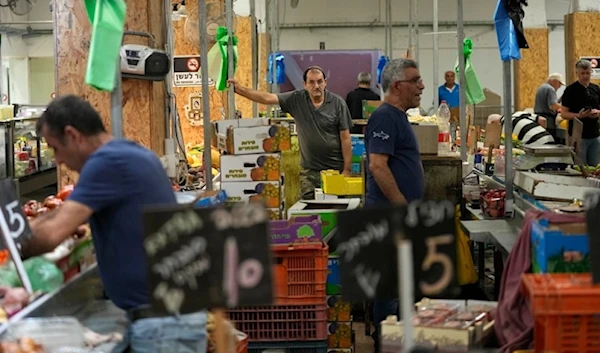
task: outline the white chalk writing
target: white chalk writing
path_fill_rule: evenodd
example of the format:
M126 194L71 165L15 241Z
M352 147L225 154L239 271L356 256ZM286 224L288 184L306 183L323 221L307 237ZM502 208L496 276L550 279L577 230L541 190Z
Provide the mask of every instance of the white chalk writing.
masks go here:
M370 299L375 299L376 291L381 275L379 272L368 269L366 270L364 265L360 264L354 269L354 273L357 279L357 282L364 292L366 296Z
M431 227L448 219L453 219L455 210L455 206L449 201L445 200L440 202L432 201L413 201L408 206L407 214L405 219L405 223L407 226L412 228L417 226L420 221L422 225L426 227Z
M261 223L265 223L268 219L267 213L263 206L256 204L247 204L249 205L236 206L229 211L226 209L217 209L212 212L211 218L214 223L217 230L222 231L228 229L233 229L248 228Z
M177 212L154 233L147 237L144 241L145 250L150 257L155 256L158 252L162 250L170 243L176 243L180 237L189 235L193 232L203 228L203 220L192 210L188 210L183 212Z
M239 300L239 288L250 289L259 285L263 277L264 269L263 265L256 259L252 258L239 262L239 251L237 241L234 237L230 237L225 240L224 263L224 268L223 287L227 297L227 307L237 307Z
M376 224L367 224L365 231L361 231L354 237L340 244L339 245L336 250L339 255L344 257L345 261L348 262L352 261L355 256L360 252L361 247L365 247L369 245L373 242L381 242L389 233L389 222L385 219Z

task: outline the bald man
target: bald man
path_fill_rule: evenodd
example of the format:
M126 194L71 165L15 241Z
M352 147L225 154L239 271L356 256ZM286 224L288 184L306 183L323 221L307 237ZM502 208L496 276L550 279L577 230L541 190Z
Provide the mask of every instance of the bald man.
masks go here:
M445 84L440 86L438 90L439 104L441 104L444 100L450 109L451 116L450 121L450 127L452 142L456 144L456 129L459 121L460 90L459 85L455 83L455 73L452 71L447 71L445 74Z

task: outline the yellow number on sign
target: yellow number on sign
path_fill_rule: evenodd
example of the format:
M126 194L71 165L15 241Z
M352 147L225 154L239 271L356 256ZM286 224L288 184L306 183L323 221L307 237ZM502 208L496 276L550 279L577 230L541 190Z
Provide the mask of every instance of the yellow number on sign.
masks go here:
M438 246L451 244L455 236L449 234L448 235L444 235L426 238L427 252L422 265L422 271L429 271L433 265L437 263L443 267L443 271L442 274L438 280L432 284L421 281L420 286L421 291L425 296L438 294L446 288L447 288L453 278L454 272L453 264L451 259L447 254L439 253L437 251Z

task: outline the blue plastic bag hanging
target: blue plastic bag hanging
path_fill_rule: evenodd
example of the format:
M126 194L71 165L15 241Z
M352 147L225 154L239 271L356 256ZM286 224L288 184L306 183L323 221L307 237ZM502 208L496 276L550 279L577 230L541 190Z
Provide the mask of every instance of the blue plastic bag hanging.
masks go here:
M501 58L502 61L517 60L521 60L521 55L517 36L513 22L509 16L506 8L502 0L499 0L496 9L494 17L495 26Z
M273 77L272 73L273 61L273 56L275 56L275 63L276 67L275 76L276 84L281 84L285 83L285 76L286 78L285 69L285 63L284 61L285 57L280 53L274 53L269 56L269 64L267 72L269 84L273 84Z
M92 27L92 31L89 54L85 78L85 83L99 90L107 91L111 91L115 88L117 69L117 61L121 47L126 15L126 3L122 0L85 0L86 10Z
M385 66L389 61L389 58L386 56L382 56L384 55L380 56L377 69L377 83L380 84L381 84L381 78L382 72Z

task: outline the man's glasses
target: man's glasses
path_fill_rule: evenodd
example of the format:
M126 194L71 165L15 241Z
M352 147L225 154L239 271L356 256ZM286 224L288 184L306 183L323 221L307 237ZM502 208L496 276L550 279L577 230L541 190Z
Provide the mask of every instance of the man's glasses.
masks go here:
M401 82L415 84L422 84L423 82L422 78L420 77L416 77L409 80L399 80L395 82Z

